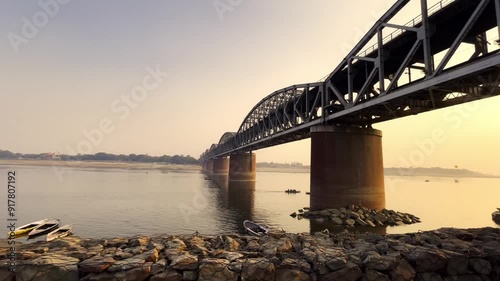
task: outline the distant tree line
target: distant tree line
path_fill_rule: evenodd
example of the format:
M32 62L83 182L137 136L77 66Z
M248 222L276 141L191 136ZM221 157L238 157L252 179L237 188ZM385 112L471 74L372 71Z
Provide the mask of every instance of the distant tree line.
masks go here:
M258 168L259 167L263 167L280 168L289 168L291 167L296 168L301 168L310 167L299 162L285 163L266 162L260 162L256 164Z
M167 155L159 156L152 156L145 154L131 154L127 155L123 154L119 154L119 155L101 152L93 154L85 154L71 155L47 153L35 154L28 154L14 153L4 150L0 150L0 159L54 159L70 161L111 161L134 162L144 162L174 164L199 164L198 160L190 156L178 155L171 156Z

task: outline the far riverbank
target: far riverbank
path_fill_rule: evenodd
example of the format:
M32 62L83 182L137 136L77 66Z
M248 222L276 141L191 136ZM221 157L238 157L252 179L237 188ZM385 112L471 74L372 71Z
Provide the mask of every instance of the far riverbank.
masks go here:
M30 160L24 159L20 160L16 159L0 159L0 166L50 166L60 168L82 168L105 169L114 169L137 170L150 170L173 171L190 171L194 172L201 171L201 167L197 165L168 164L160 163L129 162L109 161L72 161L50 160Z

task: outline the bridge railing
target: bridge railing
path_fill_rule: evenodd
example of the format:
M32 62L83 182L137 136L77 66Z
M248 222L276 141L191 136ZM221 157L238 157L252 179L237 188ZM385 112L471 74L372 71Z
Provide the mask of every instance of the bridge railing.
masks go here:
M436 13L442 9L446 7L457 0L442 0L428 9L428 17ZM401 29L397 29L392 32L384 37L382 41L384 45L398 37L406 32L406 30ZM370 54L378 50L378 42L377 42L364 49L357 53L357 57L366 57ZM413 27L421 23L422 21L422 15L420 14L411 20L407 22L404 26ZM329 77L330 77L333 72L326 75L317 82L323 82Z
M428 9L428 17L434 14L450 4L457 0L443 0ZM407 31L402 29L397 29L389 34L383 38L382 43L386 44ZM356 54L361 57L365 57L371 53L372 53L378 49L378 43L374 43L374 44ZM413 27L421 23L422 21L422 15L419 15L414 18L406 23L404 26Z

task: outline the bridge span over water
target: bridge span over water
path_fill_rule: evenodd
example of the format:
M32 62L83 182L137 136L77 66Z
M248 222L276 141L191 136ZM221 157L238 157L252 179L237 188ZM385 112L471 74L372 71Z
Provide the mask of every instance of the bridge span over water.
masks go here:
M443 0L431 7L427 7L427 0L420 0L420 15L403 25L392 23L391 19L399 13L411 0L398 0L377 22L331 73L319 82L294 85L276 91L267 96L251 109L236 132L227 132L214 144L201 155L204 171L211 175L228 176L229 181L255 181L255 154L251 151L311 137L311 209L320 209L356 203L375 208L382 208L385 204L381 132L372 128L372 124L495 96L500 93L500 53L498 49L500 30L500 0ZM456 50L468 44L474 50L466 56Z

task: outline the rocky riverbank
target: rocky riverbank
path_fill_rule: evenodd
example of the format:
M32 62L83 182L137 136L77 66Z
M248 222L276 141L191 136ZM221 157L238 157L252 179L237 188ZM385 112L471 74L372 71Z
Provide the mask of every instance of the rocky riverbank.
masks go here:
M322 221L331 221L335 224L349 227L360 226L369 226L373 227L380 226L394 226L407 224L420 223L420 219L414 215L385 209L378 211L374 209L369 209L365 207L356 205L351 205L346 207L342 207L337 209L329 209L317 211L311 211L300 209L296 212L292 213L290 216L300 219L304 218Z
M475 280L480 281L500 281L500 228L488 228L463 230L447 228L433 231L400 235L355 234L345 231L339 234L309 233L294 234L281 232L274 232L262 237L240 235L206 236L191 235L177 236L162 235L106 239L83 239L72 236L50 242L40 242L18 246L13 258L8 248L0 248L0 280L62 280L66 281L81 280L147 280L151 281L210 280L278 280L356 280L379 281L388 280L457 281ZM7 270L12 261L16 264L16 277Z

